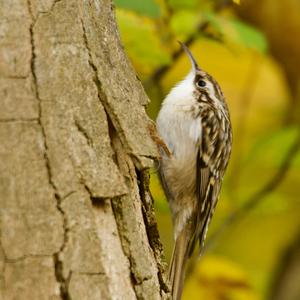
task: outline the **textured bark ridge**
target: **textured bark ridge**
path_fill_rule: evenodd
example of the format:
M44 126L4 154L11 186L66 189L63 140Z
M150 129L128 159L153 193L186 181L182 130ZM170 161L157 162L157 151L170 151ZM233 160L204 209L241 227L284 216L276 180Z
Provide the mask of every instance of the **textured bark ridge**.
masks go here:
M121 46L111 0L0 0L0 184L0 299L44 300L53 299L168 299L168 291L163 278L164 266L161 260L162 251L154 218L152 200L148 190L148 168L157 156L157 149L148 132L149 121L145 113L144 106L148 100Z

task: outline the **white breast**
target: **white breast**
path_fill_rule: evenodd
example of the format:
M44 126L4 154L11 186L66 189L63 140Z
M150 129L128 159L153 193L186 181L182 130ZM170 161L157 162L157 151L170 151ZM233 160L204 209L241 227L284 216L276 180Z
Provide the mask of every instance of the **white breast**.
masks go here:
M157 119L157 128L159 133L171 151L176 157L181 158L194 152L201 136L201 123L199 118L193 118L193 109L197 103L193 95L194 88L193 81L193 73L190 73L186 78L175 87L171 91L165 99L163 103Z
M196 177L196 158L201 137L201 122L199 117L195 119L195 107L197 104L193 95L194 88L193 81L193 74L189 74L180 84L173 88L163 103L157 119L157 128L160 135L173 155L169 158L162 154L162 158L161 171L165 181L172 196L173 200L169 202L173 217L175 238L182 229L182 227L190 216L194 208L195 202L194 196Z

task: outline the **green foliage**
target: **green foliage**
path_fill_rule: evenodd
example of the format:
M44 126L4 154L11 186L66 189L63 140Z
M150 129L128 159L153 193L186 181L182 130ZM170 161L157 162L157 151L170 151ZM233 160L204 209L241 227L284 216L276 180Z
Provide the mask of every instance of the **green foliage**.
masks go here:
M170 60L168 53L166 53L162 47L156 31L155 24L153 24L149 18L143 17L142 18L128 11L119 9L117 12L117 16L123 42L128 52L129 56L132 60L136 69L138 70L142 79L145 75L149 75L153 69L164 63L168 63Z
M300 169L300 153L297 153L299 154L295 157L293 165L297 168Z
M204 16L215 29L223 38L226 43L236 43L248 48L254 49L261 53L266 53L267 49L267 42L265 37L263 33L246 23L234 18L230 17L223 17L211 12L204 12Z
M181 10L173 14L170 26L172 30L178 39L182 40L193 33L194 32L196 27L200 20L200 18L198 12L194 10Z
M198 6L199 2L199 0L184 0L186 1L178 0L168 0L169 2L170 8L171 6L174 10L189 9L194 9Z
M299 133L297 127L287 127L289 128L280 129L276 131L271 134L269 133L259 138L252 147L247 154L245 158L245 163L244 167L251 165L255 162L256 163L267 164L271 167L278 168L286 157L287 153L294 142Z
M129 0L131 1L125 0L116 0L114 1L117 7L130 10L142 15L150 17L158 18L160 15L160 9L158 5L156 4L154 0Z
M203 15L207 22L208 21L210 25L214 27L218 32L223 34L224 32L223 27L221 23L221 22L225 20L214 13L210 11L205 11L202 13Z
M233 19L229 21L233 27L236 31L237 35L236 36L238 42L239 42L246 47L255 49L256 50L264 54L267 50L267 42L265 37L262 33L262 32L247 24L236 19Z
M297 127L291 127L278 130L272 133L265 134L258 139L245 155L243 161L240 161L242 171L240 175L239 186L238 188L240 201L242 203L252 195L268 183L278 173L279 169L286 160L287 156L299 133ZM266 196L262 204L257 206L257 214L280 212L290 209L295 203L286 201L286 197L288 194L291 198L296 197L297 193L293 188L293 184L287 181L283 189L279 188L272 193ZM295 175L292 175L289 180L296 180ZM296 165L296 161L293 161L291 166ZM268 177L264 175L268 173ZM249 180L249 178L253 178L253 180Z

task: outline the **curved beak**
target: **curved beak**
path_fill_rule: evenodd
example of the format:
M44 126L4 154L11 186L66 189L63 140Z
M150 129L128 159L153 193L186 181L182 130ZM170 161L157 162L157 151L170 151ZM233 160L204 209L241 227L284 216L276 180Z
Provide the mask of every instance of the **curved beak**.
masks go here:
M182 48L185 52L189 58L190 62L191 62L193 71L195 72L200 69L196 61L188 47L183 43L179 41L178 41Z

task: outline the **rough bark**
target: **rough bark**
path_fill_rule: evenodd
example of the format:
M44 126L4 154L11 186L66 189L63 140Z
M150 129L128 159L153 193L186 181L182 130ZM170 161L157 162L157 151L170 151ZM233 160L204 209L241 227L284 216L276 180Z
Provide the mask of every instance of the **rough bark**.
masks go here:
M160 299L169 297L163 277L164 266L161 260L162 248L159 240L153 212L152 200L148 190L148 168L157 156L157 149L148 132L149 121L143 108L149 102L122 48L110 0L0 0L0 184L0 299L39 299Z

